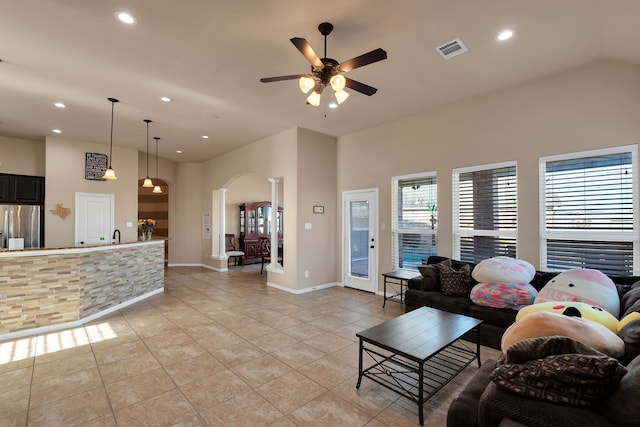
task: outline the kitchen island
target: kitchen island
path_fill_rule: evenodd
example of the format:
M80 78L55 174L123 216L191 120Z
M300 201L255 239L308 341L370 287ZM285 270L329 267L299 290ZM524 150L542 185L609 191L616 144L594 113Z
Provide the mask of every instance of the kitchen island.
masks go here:
M0 250L0 340L29 335L83 324L127 306L164 290L164 240L149 241L85 247L15 250Z

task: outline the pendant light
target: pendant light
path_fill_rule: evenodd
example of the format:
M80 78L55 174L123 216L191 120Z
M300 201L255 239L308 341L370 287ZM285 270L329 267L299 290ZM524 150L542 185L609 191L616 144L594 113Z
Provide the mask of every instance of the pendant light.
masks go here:
M108 157L109 164L108 168L104 171L103 179L108 180L116 180L117 177L113 168L112 167L112 158L113 136L113 131L114 111L114 107L115 103L119 102L119 100L114 98L107 98L112 104L111 125L110 142L110 146L109 159Z
M142 187L149 188L153 187L154 186L152 181L149 177L149 125L152 121L148 119L144 119L146 120L142 120L146 123L147 130L146 141L146 162L147 174L143 184Z
M156 145L156 185L154 186L153 193L159 194L163 192L159 184L158 173L158 143L159 137L154 137Z

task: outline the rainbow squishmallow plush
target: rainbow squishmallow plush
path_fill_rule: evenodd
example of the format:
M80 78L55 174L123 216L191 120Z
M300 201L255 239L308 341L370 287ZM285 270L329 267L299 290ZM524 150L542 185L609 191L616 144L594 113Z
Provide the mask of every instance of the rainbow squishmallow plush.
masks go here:
M534 304L521 308L516 316L516 322L533 313L540 312L548 312L587 319L599 323L615 333L618 331L618 319L608 312L600 307L590 305L585 303L569 301L552 301L548 302Z
M533 278L535 274L535 269L532 264L524 260L501 256L495 257L483 260L475 266L472 272L472 276L478 283L504 283L508 284L521 283L529 283Z
M601 307L617 318L620 310L620 301L615 284L610 278L598 270L590 269L572 269L563 272L551 279L539 292L533 304L552 301L568 301L581 302L596 306Z

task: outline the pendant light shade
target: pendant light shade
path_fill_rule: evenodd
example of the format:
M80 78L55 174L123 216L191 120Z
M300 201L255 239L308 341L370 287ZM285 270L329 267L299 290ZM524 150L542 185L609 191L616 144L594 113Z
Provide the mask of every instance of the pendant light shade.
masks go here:
M146 124L147 129L146 130L147 134L146 135L146 162L147 172L146 177L142 186L142 187L149 188L153 187L153 183L151 179L149 177L149 125L152 121L148 119L143 120Z
M153 193L159 194L163 192L159 184L158 173L158 143L159 137L154 137L156 146L156 185L154 186Z
M103 179L108 180L116 180L117 178L115 171L112 167L112 158L113 136L113 131L114 111L114 107L115 103L119 102L119 100L114 98L107 98L112 104L111 124L110 139L110 144L109 159L108 157L109 164L108 168L104 171Z

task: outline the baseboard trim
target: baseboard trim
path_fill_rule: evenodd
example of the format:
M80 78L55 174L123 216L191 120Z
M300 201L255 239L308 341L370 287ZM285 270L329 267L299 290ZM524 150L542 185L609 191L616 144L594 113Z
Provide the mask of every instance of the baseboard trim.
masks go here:
M320 285L316 285L308 288L298 289L293 289L281 286L273 283L267 282L267 286L283 291L297 295L311 292L336 286L340 286L340 283L334 282Z

